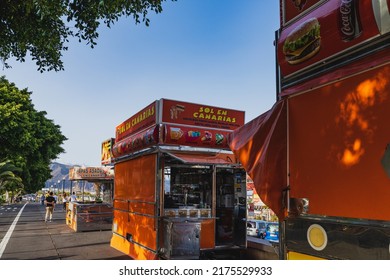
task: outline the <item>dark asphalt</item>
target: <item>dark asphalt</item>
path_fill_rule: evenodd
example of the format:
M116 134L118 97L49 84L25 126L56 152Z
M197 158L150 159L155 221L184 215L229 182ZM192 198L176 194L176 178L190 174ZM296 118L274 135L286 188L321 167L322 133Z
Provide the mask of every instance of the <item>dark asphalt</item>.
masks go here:
M62 205L58 205L54 212L52 223L44 223L45 207L38 203L32 202L23 202L23 203L7 205L0 205L0 260L131 260L130 257L110 247L111 230L98 231L78 232L73 231L65 222L65 211L62 211ZM16 223L17 214L21 214L20 215Z
M62 205L58 205L54 212L52 223L44 223L45 207L35 202L24 202L22 203L7 205L0 205L0 260L132 260L129 256L123 254L110 246L111 230L96 231L76 232L65 223L65 211L62 210ZM266 259L271 260L278 259L276 248L267 241L262 239L247 236L248 248L245 255L249 259ZM19 218L16 217L20 214Z

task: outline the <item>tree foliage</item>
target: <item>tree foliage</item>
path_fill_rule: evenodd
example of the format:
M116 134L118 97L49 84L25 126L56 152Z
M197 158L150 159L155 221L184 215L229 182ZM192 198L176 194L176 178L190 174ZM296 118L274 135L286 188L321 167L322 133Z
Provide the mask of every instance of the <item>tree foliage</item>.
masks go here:
M51 177L51 171L49 165L59 155L65 151L61 146L67 138L61 133L60 126L55 124L52 120L46 118L46 112L42 111L37 111L34 107L30 98L31 93L26 90L19 90L13 83L9 83L4 77L0 77L0 159L10 160L13 164L21 169L20 177L22 178L25 190L28 192L33 192L44 187L45 181Z
M12 57L23 62L28 54L35 60L39 71L53 70L57 71L65 69L61 60L62 52L68 50L66 45L71 37L76 37L80 41L85 41L93 48L98 37L98 27L102 23L109 27L117 21L121 16L132 17L137 25L143 21L147 27L150 21L148 17L148 12L162 13L162 0L25 0L21 1L9 0L0 0L0 58L6 67L10 67L6 62Z
M12 189L13 186L23 186L21 178L14 173L16 173L21 171L22 170L16 167L8 160L5 161L1 162L0 163L0 193L4 190L8 190Z

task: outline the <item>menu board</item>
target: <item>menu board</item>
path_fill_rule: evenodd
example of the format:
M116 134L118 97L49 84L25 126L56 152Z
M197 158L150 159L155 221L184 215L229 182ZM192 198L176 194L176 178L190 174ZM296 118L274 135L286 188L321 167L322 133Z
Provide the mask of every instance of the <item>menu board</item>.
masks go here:
M227 139L228 131L213 129L202 127L197 127L174 125L165 125L164 141L165 144L170 144L192 146L203 147L207 147L223 149L228 149Z
M155 125L155 126L128 136L115 144L112 150L113 157L115 158L143 149L147 148L158 143L159 141L158 137L159 133L159 126Z

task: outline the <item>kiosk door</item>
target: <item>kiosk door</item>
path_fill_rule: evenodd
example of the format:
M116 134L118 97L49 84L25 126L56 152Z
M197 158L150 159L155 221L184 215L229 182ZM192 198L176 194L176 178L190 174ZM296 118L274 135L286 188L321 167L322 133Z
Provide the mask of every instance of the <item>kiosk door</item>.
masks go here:
M242 169L222 167L218 167L216 171L216 246L229 246L233 245L238 246L246 246L246 172Z

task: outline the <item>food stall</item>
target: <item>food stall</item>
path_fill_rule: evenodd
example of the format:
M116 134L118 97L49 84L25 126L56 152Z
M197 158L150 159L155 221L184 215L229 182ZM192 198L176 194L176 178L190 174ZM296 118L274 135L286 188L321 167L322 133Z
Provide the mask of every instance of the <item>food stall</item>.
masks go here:
M241 249L246 247L246 173L228 147L226 138L231 131L244 124L244 112L240 111L165 99L161 99L152 103L116 127L116 137L112 152L114 160L115 173L113 234L110 245L135 259L197 259L216 250L233 249Z
M66 223L75 231L110 230L112 226L113 214L113 210L112 203L101 201L88 201L80 200L82 201L69 202L67 203L66 212ZM109 166L105 166L103 167L72 167L69 171L69 177L71 181L87 181L105 185L112 188L114 175L113 168Z

